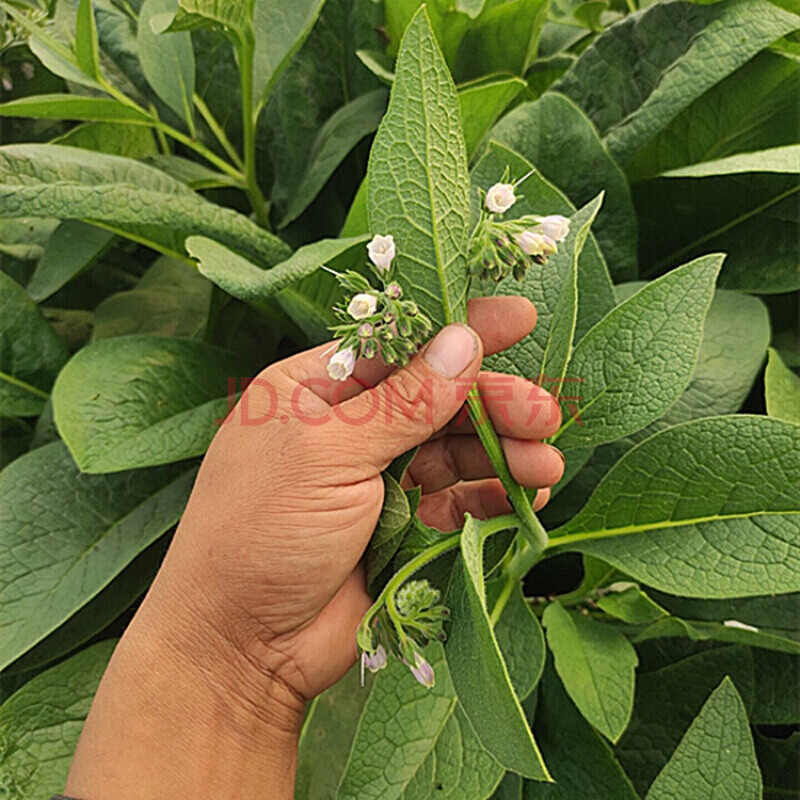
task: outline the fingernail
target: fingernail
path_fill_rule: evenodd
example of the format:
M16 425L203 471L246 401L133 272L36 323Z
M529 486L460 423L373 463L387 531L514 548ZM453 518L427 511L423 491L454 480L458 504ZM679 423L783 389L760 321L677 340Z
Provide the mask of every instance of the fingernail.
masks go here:
M451 324L440 331L427 348L424 354L425 361L437 372L447 378L453 378L460 374L473 360L477 351L478 343L476 335L468 326L459 324Z
M564 453L562 451L555 447L551 448L555 451L560 458L562 463L562 465L566 466L566 461Z

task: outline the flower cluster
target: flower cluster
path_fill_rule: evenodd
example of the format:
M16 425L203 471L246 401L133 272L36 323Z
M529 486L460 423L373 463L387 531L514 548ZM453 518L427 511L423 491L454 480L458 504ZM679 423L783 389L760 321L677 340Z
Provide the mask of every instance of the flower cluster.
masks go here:
M435 685L435 673L429 662L423 657L421 650L435 639L444 641L443 621L449 614L448 609L440 604L440 593L424 580L415 580L407 583L398 590L392 599L358 630L358 645L362 652L361 667L363 684L364 671L377 672L386 666L389 652L395 654L409 669L418 682L430 689Z
M559 243L565 240L569 232L569 219L560 215L541 216L530 214L513 220L497 219L507 213L517 201L516 188L523 179L511 184L506 174L503 180L491 186L482 197L481 217L470 243L469 260L470 272L478 277L498 281L511 275L520 281L531 264L545 264L549 256L557 252Z
M412 300L404 299L403 289L397 281L391 279L392 266L396 251L393 237L377 235L366 247L374 271L382 284L382 289L375 289L364 275L353 271L335 273L341 286L348 294L348 299L333 309L340 323L330 328L337 339L335 352L329 360L327 371L331 379L344 381L352 374L357 358L373 358L379 355L386 364L404 365L432 331L432 324Z

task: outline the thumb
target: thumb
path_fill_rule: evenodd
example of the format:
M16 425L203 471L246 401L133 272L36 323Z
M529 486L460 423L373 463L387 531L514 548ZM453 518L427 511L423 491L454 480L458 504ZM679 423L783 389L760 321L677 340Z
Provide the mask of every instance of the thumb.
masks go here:
M347 432L339 431L343 441L354 441L350 451L363 465L364 459L379 470L385 468L392 459L422 443L443 427L457 414L478 374L482 358L482 344L479 336L467 325L451 324L442 329L414 358L406 367L398 370L376 386L337 406L336 417Z

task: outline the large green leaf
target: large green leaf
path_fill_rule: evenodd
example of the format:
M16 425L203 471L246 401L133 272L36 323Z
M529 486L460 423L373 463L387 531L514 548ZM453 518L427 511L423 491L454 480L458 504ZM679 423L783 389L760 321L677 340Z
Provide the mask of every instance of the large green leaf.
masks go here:
M2 559L0 634L0 668L8 665L61 625L106 587L134 558L179 520L192 485L194 470L185 466L100 477L82 475L62 443L54 442L18 459L0 474Z
M764 376L767 413L773 417L793 422L800 423L800 378L785 365L776 350L770 348L768 361Z
M216 27L232 32L240 41L252 35L252 17L253 3L248 0L179 0L177 12L168 29L174 31L194 30L201 27Z
M254 72L254 92L257 99L265 100L291 58L302 45L315 23L326 0L293 0L287 3L283 0L255 0L253 10L253 27L255 35Z
M596 449L587 460L577 462L581 469L548 505L542 514L548 522L563 522L574 514L576 509L583 506L601 479L623 454L638 442L669 426L697 418L737 412L749 393L762 364L770 336L769 316L763 303L758 298L723 290L717 290L706 317L698 361L687 389L665 415L637 433ZM643 287L644 283L636 282L616 287L621 300L627 298ZM566 451L568 467L574 455L585 452L581 447Z
M284 227L299 217L317 196L345 158L360 141L377 130L386 107L387 94L385 89L377 89L360 96L338 109L321 127L309 151L302 176L292 191L287 210L280 222L280 227Z
M629 451L605 476L582 511L553 534L552 545L578 550L600 557L635 578L669 593L694 597L720 598L800 591L800 438L797 425L765 417L743 415L703 419L677 425L653 436Z
M730 679L726 678L711 696L689 728L669 761L653 783L647 795L647 800L727 800L734 797L738 800L762 800L762 782L745 708L741 698Z
M388 473L384 472L382 476L384 487L384 498L382 510L366 554L367 572L367 583L369 587L391 561L401 544L403 534L411 521L413 513L408 497L398 481Z
M509 105L526 86L525 81L519 78L504 75L500 75L458 86L458 98L461 111L465 142L468 156L472 156L485 136Z
M556 437L563 448L607 443L640 430L664 414L686 389L696 363L702 339L704 321L712 298L717 275L723 260L723 256L711 255L696 260L647 285L612 311L583 338L576 348L568 369L568 375L581 381L574 394L581 395L574 408L568 408L569 416Z
M775 146L793 144L797 138L795 120L800 108L800 66L796 61L765 51L754 58L694 101L651 141L641 149L627 166L626 172L633 181L648 178L682 166L709 161L741 152L756 151Z
M750 716L753 723L773 725L794 725L800 722L800 695L795 691L789 691L786 687L796 687L800 681L800 655L774 652L760 649L752 649L754 666L755 682L753 702Z
M231 295L247 302L259 303L316 272L322 267L338 257L364 245L369 237L364 235L341 239L323 239L300 248L287 259L268 270L263 270L209 238L197 236L187 240L186 247L191 256L198 260L198 270L210 280Z
M117 641L106 641L95 645L32 679L7 700L0 710L0 783L8 800L47 800L64 786L79 736L101 678Z
M461 554L454 567L446 599L451 615L446 651L448 667L458 698L482 745L506 768L533 779L549 781L549 776L511 682L487 609L484 584L483 549L484 541L479 525L468 515L461 540Z
M616 754L639 793L643 797L656 776L668 761L689 726L712 691L726 676L730 676L749 708L752 701L754 690L753 660L748 649L741 646L732 646L697 654L656 670L639 674L633 715L629 727L616 749Z
M416 682L409 670L396 659L391 658L386 668L376 675L359 722L348 761L336 794L337 800L353 800L370 797L382 800L394 800L402 795L433 749L456 705L456 700L441 646L435 643L426 649L425 656L436 671L436 685L429 690Z
M150 336L126 336L102 340L79 351L61 371L53 391L53 403L56 423L60 433L82 470L91 473L104 473L174 462L204 453L217 429L218 421L226 416L232 398L227 396L229 380L239 377L236 364L229 352L196 341Z
M0 104L0 117L19 117L49 119L59 119L91 121L123 122L129 124L148 124L150 121L147 115L137 109L110 98L67 94L53 94L49 95L35 95Z
M709 5L676 2L660 3L611 27L585 51L576 63L554 87L569 96L584 108L605 140L613 156L625 164L694 100L777 39L799 27L797 17L765 0L732 0Z
M0 217L43 216L94 221L174 255L183 255L183 241L192 234L207 235L265 266L270 266L288 257L289 249L281 240L261 229L246 217L226 208L213 204L161 171L129 159L55 145L11 145L0 148Z
M537 173L529 174L534 166L518 153L492 140L472 173L473 198L472 219L476 222L479 210L476 187L487 189L501 178L505 169L509 168L511 176L518 180L529 175L519 186L520 197L514 207L516 214L549 214L556 213L572 217L576 210L568 198L558 189ZM576 340L580 340L590 328L606 315L616 304L613 287L606 264L591 231L578 260L578 311L576 327ZM549 328L548 310L537 306L539 314L537 326L540 332ZM491 358L503 358L501 354Z
M469 209L467 160L456 91L425 11L421 8L407 28L397 61L397 77L392 90L389 107L374 141L369 164L368 204L371 233L394 235L397 247L396 268L422 310L437 324L465 320L466 311L467 273L465 259L468 236Z
M193 98L195 90L195 62L190 33L186 32L170 33L159 32L163 27L159 22L173 17L178 8L178 0L145 0L139 14L137 44L140 64L150 85L159 98L193 129Z
M695 255L713 250L726 252L727 256L720 280L721 287L763 294L793 291L800 288L800 272L796 245L798 237L798 194L800 187L799 175L762 172L725 174L726 168L722 165L723 174L697 178L663 177L636 184L634 194L641 225L642 263L647 265L650 273L655 273ZM665 207L670 209L670 215L663 214ZM758 155L746 156L751 160Z
M800 173L800 145L787 145L751 152L735 154L723 158L676 168L663 173L663 177L707 177L711 176L758 172L768 172L794 174Z
M638 796L606 742L586 721L570 699L550 663L545 671L540 699L536 709L534 731L555 781L555 785L545 786L539 783L526 782L523 793L516 796L520 800L606 800L638 800Z
M116 155L139 160L154 156L158 151L152 128L144 126L113 122L98 121L84 123L74 127L61 136L55 139L50 143L63 146L83 148L91 151ZM232 179L227 178L227 184L231 185Z
M107 252L115 238L113 233L77 220L67 220L59 225L46 244L41 258L27 287L28 294L37 302L45 300L86 269L90 267Z
M635 672L637 657L633 647L623 635L612 627L568 611L557 602L548 606L543 617L549 648L553 652L556 670L568 693L579 710L590 723L614 743L618 740L627 726L633 707Z
M107 298L95 308L93 340L137 334L145 334L184 338L202 338L207 331L212 308L213 285L187 263L161 256L143 275L135 289L117 293Z
M0 271L0 417L23 416L35 416L42 410L54 380L67 358L67 350L50 325L22 287L4 273Z
M533 302L537 310L537 326L529 336L497 356L491 362L493 367L537 381L541 385L545 385L554 396L574 394L569 385L563 385L572 350L578 313L578 286L579 260L591 226L597 215L602 201L600 196L572 216L569 236L559 247L559 252L549 258L546 265L533 267L527 271L522 283L512 279L501 281L496 288L496 295L523 295Z
M772 738L755 733L755 745L760 768L764 781L764 800L798 800L800 796L800 772L797 768L797 754L800 749L800 732L795 732L788 738Z
M629 188L625 176L606 150L591 122L576 104L561 95L549 93L533 102L520 105L499 122L491 134L492 138L516 150L536 167L542 175L564 191L575 205L583 206L601 192L605 192L604 208L593 228L615 280L629 279L637 275L636 236L636 221Z

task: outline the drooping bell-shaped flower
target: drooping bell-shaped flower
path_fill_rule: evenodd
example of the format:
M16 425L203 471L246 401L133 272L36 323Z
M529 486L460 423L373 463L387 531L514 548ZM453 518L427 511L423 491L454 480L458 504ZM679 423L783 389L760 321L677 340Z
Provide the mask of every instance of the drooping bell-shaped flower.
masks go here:
M367 246L368 254L370 259L379 272L384 272L389 270L396 254L396 246L392 235L375 235Z
M377 299L374 295L366 293L360 293L353 296L347 308L348 312L353 319L360 320L373 316L377 308Z
M418 651L415 655L415 666L408 664L413 675L418 682L427 688L432 688L435 684L435 674L432 666L424 658Z
M510 209L516 201L516 196L513 184L500 182L493 185L487 192L484 202L487 209L493 213L504 213Z
M331 357L327 366L328 375L334 380L344 381L351 375L355 367L356 355L353 348L347 347L334 353Z
M541 233L536 230L527 230L514 237L517 244L525 254L533 257L540 256L546 256L557 252L557 246L555 242L552 238Z
M570 224L570 220L564 216L555 214L537 218L539 223L538 232L556 242L563 242L569 234Z
M364 652L362 655L362 660L365 668L372 673L377 672L386 667L387 663L387 653L383 645L379 644L373 653Z

